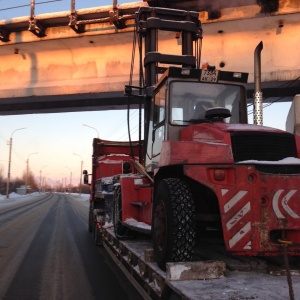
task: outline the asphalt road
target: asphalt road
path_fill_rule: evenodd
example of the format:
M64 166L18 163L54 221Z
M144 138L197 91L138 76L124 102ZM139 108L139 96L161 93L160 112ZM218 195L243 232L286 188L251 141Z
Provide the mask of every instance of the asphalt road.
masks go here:
M76 200L71 195L59 194L44 194L33 199L17 205L0 208L0 299L11 300L32 300L36 299L47 300L51 299L60 300L80 300L97 299L101 300L120 299L138 300L138 296L130 286L123 274L116 270L114 264L106 254L103 248L96 247L87 229L87 220L88 208L84 203Z

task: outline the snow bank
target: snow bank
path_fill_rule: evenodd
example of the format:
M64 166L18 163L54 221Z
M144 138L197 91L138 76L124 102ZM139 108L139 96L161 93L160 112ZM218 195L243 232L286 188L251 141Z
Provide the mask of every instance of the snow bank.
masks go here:
M81 194L81 195L77 193L72 193L68 194L70 195L74 198L79 201L89 201L90 197L90 194Z
M14 193L9 194L9 198L7 200L6 195L0 195L0 207L2 207L16 204L17 203L23 203L30 200L34 199L35 197L43 195L45 193L42 193L36 192L25 195L20 195L13 192ZM72 197L78 201L87 202L89 202L89 198L90 196L89 194L85 194L71 193Z
M41 195L37 192L25 195L19 195L14 192L10 194L9 193L9 197L7 200L6 195L0 195L0 207L4 206L8 206L14 204L22 202L27 202L25 201L31 200L35 197Z

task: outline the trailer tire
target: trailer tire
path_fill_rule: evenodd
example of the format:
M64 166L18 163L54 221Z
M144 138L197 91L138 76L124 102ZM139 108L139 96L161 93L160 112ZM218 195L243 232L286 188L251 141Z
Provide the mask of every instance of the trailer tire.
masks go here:
M93 232L93 228L94 224L93 226L94 220L93 210L91 206L91 204L89 208L88 226L88 230L91 234Z
M179 262L191 260L193 250L195 246L196 238L195 224L193 219L195 208L194 201L191 190L187 184L183 180L176 178L168 178L162 180L159 184L155 193L152 218L152 232L154 255L154 259L160 268L166 270L166 262Z
M96 221L95 223L94 221L94 225L93 238L96 245L96 246L100 246L103 245L102 239L102 235L101 232L99 232L97 225Z
M130 232L129 228L125 227L122 222L122 205L121 190L121 186L116 186L114 192L114 202L113 217L114 231L115 235L118 239L122 240L130 238Z

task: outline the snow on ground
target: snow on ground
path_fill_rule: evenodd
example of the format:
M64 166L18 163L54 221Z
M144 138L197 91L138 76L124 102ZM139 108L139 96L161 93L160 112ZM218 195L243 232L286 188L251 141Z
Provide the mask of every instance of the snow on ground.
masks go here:
M126 219L124 223L125 223L131 226L137 227L142 229L151 230L151 226L143 222L139 222L136 220L132 218L127 218L129 219Z
M29 200L31 200L35 197L40 195L42 195L37 192L26 195L20 195L13 192L14 193L9 194L9 198L7 200L6 195L0 195L0 207L6 206L13 205L17 203L25 202Z
M88 201L90 197L90 194L81 194L81 195L77 193L70 193L70 195L72 195L76 200L81 201Z
M68 194L70 195L77 201L79 201L85 205L83 206L89 206L89 204L90 194L81 194L81 195L77 193L72 193Z
M20 195L13 192L13 193L10 194L8 199L7 200L6 195L0 195L0 208L3 207L5 207L19 203L23 203L30 200L34 199L34 198L42 195L46 193L42 193L36 192L30 194L24 195ZM81 194L81 195L77 193L71 193L67 195L72 195L75 200L89 203L89 194Z

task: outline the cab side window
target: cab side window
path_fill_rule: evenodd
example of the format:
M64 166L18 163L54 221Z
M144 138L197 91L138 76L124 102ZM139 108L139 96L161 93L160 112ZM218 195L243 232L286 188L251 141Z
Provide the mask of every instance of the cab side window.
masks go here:
M154 127L165 119L165 91L167 90L163 86L155 96L154 111Z

